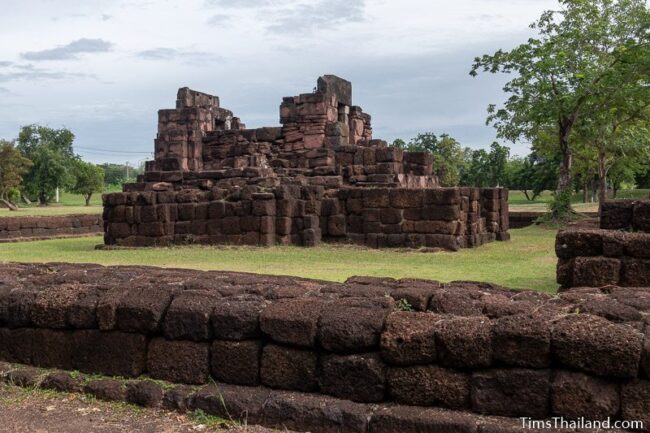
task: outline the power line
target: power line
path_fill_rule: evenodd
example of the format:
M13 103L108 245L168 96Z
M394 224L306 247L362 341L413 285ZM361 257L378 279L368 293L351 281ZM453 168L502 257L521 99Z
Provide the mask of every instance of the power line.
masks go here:
M87 148L79 146L74 146L74 149L83 150L81 151L87 152L117 154L136 154L149 155L153 153L154 152L145 152L129 151L115 150L103 149L99 149Z

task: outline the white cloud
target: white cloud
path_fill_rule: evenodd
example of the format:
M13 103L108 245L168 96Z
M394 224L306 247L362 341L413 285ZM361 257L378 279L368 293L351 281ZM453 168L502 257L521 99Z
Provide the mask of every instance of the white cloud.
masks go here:
M81 38L64 45L49 49L37 51L31 51L20 54L22 58L33 61L54 60L71 60L78 59L80 54L93 53L101 53L110 51L112 46L110 42L100 39L95 39Z

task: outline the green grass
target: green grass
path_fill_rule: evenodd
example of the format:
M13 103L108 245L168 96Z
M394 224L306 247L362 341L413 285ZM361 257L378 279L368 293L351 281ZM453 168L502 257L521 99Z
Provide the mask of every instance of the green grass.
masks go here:
M76 214L97 214L102 213L102 193L95 193L91 198L90 206L85 206L85 200L82 195L69 193L64 191L60 195L60 203L52 203L48 206L40 207L35 203L28 205L19 203L20 209L17 211L10 211L5 208L0 208L0 217L33 216L52 216ZM104 192L111 192L121 190L113 185Z
M509 192L509 209L515 211L546 211L548 203L552 200L552 193L549 191L545 191L532 202L527 199L522 191L516 191L514 190ZM598 203L583 203L583 197L582 193L574 193L572 197L573 208L579 212L598 212ZM650 196L650 190L646 189L635 189L633 190L622 190L618 192L617 199L636 198L646 198Z
M103 242L100 236L90 237L4 244L0 244L0 261L43 262L74 262L97 263L108 265L149 265L163 267L179 267L206 270L223 270L307 277L341 282L353 275L426 278L443 281L460 280L472 280L493 282L511 287L528 288L549 292L556 291L554 241L555 231L534 226L522 229L511 230L512 240L508 242L494 242L476 249L467 249L456 252L424 253L415 251L366 249L358 247L325 244L314 248L286 247L260 248L245 247L201 246L158 248L95 250L94 246Z

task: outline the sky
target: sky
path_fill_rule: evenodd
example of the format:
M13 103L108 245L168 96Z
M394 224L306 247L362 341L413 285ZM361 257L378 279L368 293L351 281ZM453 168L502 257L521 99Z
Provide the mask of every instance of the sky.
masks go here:
M506 96L501 90L508 76L482 74L475 78L468 76L474 57L514 47L532 35L528 26L545 10L557 6L553 0L177 0L2 0L0 23L0 138L15 139L21 126L34 123L72 130L76 136L75 151L88 161L137 164L151 157L157 126L157 109L174 107L177 88L186 87L220 96L221 106L233 111L249 127L278 126L281 97L311 92L319 75L334 74L353 82L353 103L372 115L373 136L390 142L399 137L407 141L421 132L448 133L471 148L488 147L496 138L494 128L485 125L487 104L504 102ZM528 149L525 143L509 144L514 154L525 155Z

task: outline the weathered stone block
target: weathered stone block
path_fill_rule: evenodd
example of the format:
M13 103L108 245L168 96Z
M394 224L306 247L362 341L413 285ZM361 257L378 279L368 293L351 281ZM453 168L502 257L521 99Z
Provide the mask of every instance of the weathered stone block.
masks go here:
M576 419L582 417L589 420L603 420L609 417L615 417L620 407L619 384L579 373L559 370L553 376L551 386L551 408L554 415L570 419Z
M199 343L187 341L171 341L160 338L156 338L149 342L147 360L147 371L154 378L173 382L191 384L202 384L207 383L209 374L209 345L206 343Z
M438 322L436 328L436 348L439 364L457 368L472 368L489 366L492 359L491 325L490 320L485 317L455 317Z
M140 375L144 372L146 363L146 350L147 342L144 335L119 332L102 332L94 330L79 330L73 332L73 364L74 368L86 373L99 373L109 375L116 375L132 377Z
M492 329L493 359L508 365L524 367L541 368L550 366L551 333L549 319L544 317L526 314L518 314L499 318L494 322Z
M262 351L262 342L258 340L244 341L230 341L216 340L212 342L211 351L211 371L216 380L227 383L242 385L255 386L259 384L260 366L260 362Z
M317 372L318 362L317 355L311 351L295 349L276 345L266 345L263 350L260 373L260 377L262 384L274 388L303 391L307 392L316 390L318 386L317 379Z
M471 378L470 374L431 365L425 366L399 367L390 368L388 372L388 386L391 398L398 403L417 406L441 406L458 409L468 407L470 400L470 388Z
M342 398L358 402L377 402L383 400L386 388L385 381L386 368L377 354L342 355L330 355L323 357L321 364L321 374L319 380L320 387L323 392Z
M221 301L217 303L212 313L211 320L213 336L218 339L231 340L240 340L258 338L262 335L260 329L259 317L261 312L269 303L259 298L238 298Z
M424 364L436 361L436 352L435 337L436 323L440 320L439 316L430 313L408 312L394 312L388 316L385 329L381 336L381 356L389 364L401 365Z
M485 414L515 417L529 417L540 420L549 414L550 374L548 370L510 369L493 369L480 372L473 372L472 377L472 385L471 398L473 411Z
M324 301L312 298L304 298L300 299L283 300L270 305L263 310L260 316L260 322L261 330L275 341L283 343L306 347L313 347L318 329L318 323L320 319L322 309L324 305Z
M381 332L384 326L385 319L393 305L393 301L385 298L380 300L357 298L350 298L334 301L322 310L319 325L318 339L322 347L330 352L345 353L364 352L378 347Z
M586 314L576 314L566 316L555 322L552 328L552 354L554 359L563 365L590 373L595 375L622 378L629 378L636 377L639 369L643 339L643 334L630 327L612 323L602 318Z
M210 339L212 332L210 322L210 318L215 307L219 302L223 300L219 295L205 291L197 290L188 290L175 295L165 315L162 325L163 332L166 338L171 339L188 339L196 341L201 341Z

